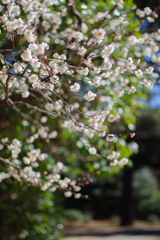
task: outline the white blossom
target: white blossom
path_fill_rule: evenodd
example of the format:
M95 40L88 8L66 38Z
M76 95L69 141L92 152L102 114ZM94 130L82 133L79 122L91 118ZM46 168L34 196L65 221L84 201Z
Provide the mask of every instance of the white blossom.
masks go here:
M150 67L146 69L146 71L149 75L150 74L154 71L154 69L151 65Z
M77 199L79 199L81 197L81 193L76 193L75 195L74 193L74 198Z
M84 68L78 72L82 75L86 75L84 76L88 75L89 69L87 68Z
M68 191L64 193L64 196L68 198L72 196L72 192L70 191Z
M101 54L103 58L106 58L107 57L114 52L114 46L115 45L111 44L107 46L105 46L104 51L103 49Z
M95 147L91 147L93 148L89 148L89 153L93 155L97 153L97 151Z
M146 15L150 15L152 12L152 10L148 7L146 7L145 6L144 11Z
M63 166L63 163L61 162L57 162L57 168L61 170L62 170Z
M38 78L39 77L35 74L33 74L28 78L29 82L33 83L37 82Z
M23 163L27 165L31 164L30 163L30 159L26 157L23 157Z
M2 0L2 1L3 4L7 4L11 2L11 0Z
M73 84L75 85L70 86L70 89L71 91L76 93L77 92L80 90L80 84L76 83Z
M53 139L57 137L58 135L57 131L55 131L51 132L48 136L49 138Z
M41 122L43 123L47 122L47 117L46 116L42 116L40 119Z
M91 91L87 92L84 96L84 99L87 101L93 101L97 96L97 94L96 94Z
M110 161L110 166L116 166L118 164L118 160L116 159L114 159L111 163Z
M1 172L0 175L0 182L4 179L11 177L10 176L10 174L9 173Z
M117 164L120 166L126 165L128 163L128 159L126 158L121 158L123 159L119 160Z
M22 68L20 64L16 63L14 63L14 70L17 74L17 72L21 72L22 70Z
M51 111L55 108L54 107L52 103L48 103L45 105L45 109L49 111Z
M28 49L27 49L21 54L21 59L22 57L23 61L25 61L29 62L32 58L31 51Z
M136 76L138 77L142 77L143 75L143 71L142 73L141 69L137 69L139 70L135 71Z

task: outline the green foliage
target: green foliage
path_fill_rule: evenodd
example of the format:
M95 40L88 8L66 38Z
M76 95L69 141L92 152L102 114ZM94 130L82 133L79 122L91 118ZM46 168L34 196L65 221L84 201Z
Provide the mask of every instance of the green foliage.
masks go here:
M140 198L148 198L153 196L156 190L157 186L157 181L152 172L146 167L145 167L141 169L136 171L134 175L133 186L136 192L136 195Z
M145 167L141 169L136 171L134 175L133 184L135 197L137 201L137 203L136 205L138 217L152 221L154 221L155 217L154 213L156 216L160 216L160 192L157 187L157 180L149 168Z
M158 190L157 193L152 196L142 199L138 204L137 209L139 213L140 216L144 218L148 218L146 217L151 214L155 214L159 216L160 218L160 193Z
M18 240L24 239L26 240L30 240L31 238L35 240L54 240L59 239L60 235L62 238L61 230L63 227L62 222L63 224L62 210L59 203L57 201L55 207L55 199L52 192L43 192L36 188L24 186L20 187L14 183L14 189L12 184L9 189L11 190L3 192L5 189L8 189L7 184L3 183L1 186L1 191L6 197L8 192L9 198L0 204L1 220L2 224L1 228L0 239L3 240L11 240L9 239Z
M64 211L64 215L66 219L66 220L71 221L80 221L82 222L87 221L92 219L92 216L89 214L85 214L80 211L81 210L75 209L67 209Z

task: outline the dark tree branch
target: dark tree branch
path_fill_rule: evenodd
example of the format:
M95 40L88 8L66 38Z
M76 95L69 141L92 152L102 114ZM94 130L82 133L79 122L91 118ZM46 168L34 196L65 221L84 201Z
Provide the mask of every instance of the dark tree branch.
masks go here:
M106 19L106 17L104 17L97 27L98 30L103 24ZM112 14L117 7L117 5L115 5L110 11L108 14Z
M11 193L12 192L8 191L4 193L0 198L0 204L4 202L5 201L10 197Z
M76 9L74 4L71 5L67 7L71 8L70 9L72 13L78 20L78 30L80 30L82 22L82 17L78 11ZM66 0L68 6L69 3L69 0Z

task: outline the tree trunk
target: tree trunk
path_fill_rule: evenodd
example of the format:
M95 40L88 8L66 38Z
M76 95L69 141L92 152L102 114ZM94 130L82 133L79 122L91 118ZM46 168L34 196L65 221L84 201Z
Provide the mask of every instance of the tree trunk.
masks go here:
M133 219L133 210L132 193L132 173L133 169L126 167L124 168L124 172L123 183L124 183L122 195L122 204L121 221L121 226L127 226L132 225Z

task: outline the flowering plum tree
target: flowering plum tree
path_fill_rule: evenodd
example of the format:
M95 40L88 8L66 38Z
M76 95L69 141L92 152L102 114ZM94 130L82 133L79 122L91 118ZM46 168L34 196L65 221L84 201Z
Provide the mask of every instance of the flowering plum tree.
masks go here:
M112 169L119 169L130 162L129 157L137 146L134 142L127 144L126 139L129 135L132 139L135 134L135 116L143 106L142 97L146 97L145 88L152 89L156 76L153 66L148 66L144 60L144 56L152 56L153 62L160 63L156 53L159 49L160 32L140 34L140 23L145 20L153 22L158 15L147 7L142 11L136 8L131 0L97 1L91 0L84 3L80 1L68 0L2 0L0 4L0 24L1 28L0 39L1 43L0 52L0 107L1 111L0 120L0 164L1 168L0 181L6 179L15 180L22 184L32 185L53 192L57 189L63 189L66 197L70 197L73 193L75 198L80 198L82 193L78 193L83 185L76 177L83 171L96 173L102 172L104 176ZM91 180L88 172L87 178L86 185ZM73 169L73 173L71 177L71 169Z

